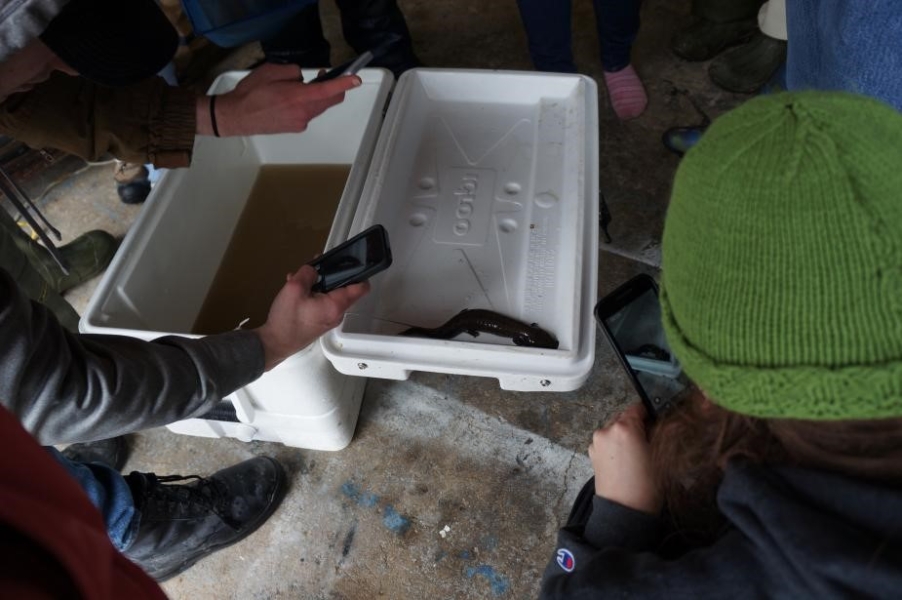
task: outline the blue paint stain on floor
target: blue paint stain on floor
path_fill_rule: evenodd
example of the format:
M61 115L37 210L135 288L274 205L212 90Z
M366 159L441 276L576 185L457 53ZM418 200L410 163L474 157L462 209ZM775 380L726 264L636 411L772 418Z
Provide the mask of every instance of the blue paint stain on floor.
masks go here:
M341 490L344 495L358 503L360 497L360 491L358 486L351 481L347 481L342 485Z
M490 585L492 592L495 596L500 596L504 594L509 590L510 584L506 578L495 571L493 567L484 564L476 567L468 567L466 570L466 575L469 580L476 576L480 576L487 579Z
M379 496L371 492L361 490L359 486L352 481L346 481L341 487L341 493L354 502L359 506L367 508L377 507L381 500ZM402 535L410 529L411 523L410 519L402 515L390 504L386 504L383 511L383 525L398 535Z
M370 492L361 491L359 487L354 482L348 481L342 485L341 490L344 495L359 505L365 507L373 507L377 505L380 499L379 496Z
M404 534L410 527L410 520L398 513L393 506L387 505L384 510L383 517L383 524L391 530L400 535Z

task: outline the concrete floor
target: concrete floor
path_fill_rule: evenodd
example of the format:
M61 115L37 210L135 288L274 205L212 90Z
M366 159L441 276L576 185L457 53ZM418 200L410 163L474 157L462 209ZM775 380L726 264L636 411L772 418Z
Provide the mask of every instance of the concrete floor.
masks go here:
M588 384L574 393L504 393L495 380L421 373L404 382L369 380L354 441L347 449L334 453L301 450L277 445L179 436L162 429L136 433L127 470L204 475L257 454L280 459L290 473L291 489L280 509L259 531L241 543L208 558L163 586L172 598L309 599L535 598L541 575L553 549L555 533L578 489L592 473L585 451L593 429L636 397L606 341L599 335L595 367ZM633 59L649 91L649 111L629 124L616 121L600 84L601 186L612 212L611 243L601 247L599 296L639 272L657 273L660 239L671 179L679 160L660 144L661 133L670 125L698 123L698 115L686 97L687 91L713 117L743 99L719 90L707 80L706 65L677 60L667 48L671 35L688 18L689 0L646 0ZM435 67L530 69L530 64L515 2L486 2L479 0L401 0L421 61ZM121 236L142 208L121 205L111 184L110 165L89 168L57 186L41 202L68 239L98 226ZM580 69L602 82L591 2L574 2L574 51ZM352 54L340 39L335 6L323 1L324 20L336 63ZM82 311L97 280L72 291L69 299ZM257 53L252 47L226 60L219 68L245 66Z

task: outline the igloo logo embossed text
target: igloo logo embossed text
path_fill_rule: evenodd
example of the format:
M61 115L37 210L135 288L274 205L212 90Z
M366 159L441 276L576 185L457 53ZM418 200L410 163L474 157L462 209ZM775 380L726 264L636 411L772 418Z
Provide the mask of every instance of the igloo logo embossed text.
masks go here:
M453 194L457 202L457 205L455 214L457 218L453 226L453 231L456 236L466 236L470 229L470 219L475 209L475 205L479 183L479 174L476 172L469 171L464 173L459 184Z

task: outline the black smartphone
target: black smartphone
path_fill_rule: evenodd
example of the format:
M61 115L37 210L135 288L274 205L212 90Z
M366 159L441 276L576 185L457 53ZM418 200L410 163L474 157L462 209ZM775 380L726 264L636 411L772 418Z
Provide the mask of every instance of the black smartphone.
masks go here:
M355 74L373 60L374 56L372 51L367 51L353 59L329 70L313 79L310 83L317 83L327 81L345 75L351 75Z
M391 48L395 44L402 40L401 36L396 34L389 34L387 38L381 43L356 57L314 78L310 83L316 83L330 80L343 75L351 75L355 74L373 60L381 57L387 53Z
M666 341L663 328L657 285L652 277L641 273L625 283L599 301L594 309L597 323L615 350L621 363L627 372L651 419L655 418L670 408L674 402L687 387L688 382L684 376Z
M358 234L308 263L316 269L318 278L312 290L325 293L340 287L365 281L374 275L388 268L393 262L387 233L383 226L377 224Z

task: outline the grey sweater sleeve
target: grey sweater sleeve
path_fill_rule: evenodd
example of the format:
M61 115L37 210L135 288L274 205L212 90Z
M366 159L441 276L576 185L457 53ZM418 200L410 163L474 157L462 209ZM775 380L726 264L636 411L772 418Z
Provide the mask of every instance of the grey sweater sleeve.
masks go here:
M262 345L256 333L240 331L194 339L167 337L148 342L122 336L74 335L65 330L44 307L25 298L7 272L0 270L0 400L43 445L101 439L145 428L159 426L204 412L212 407L226 395L258 378L263 373L264 357Z

